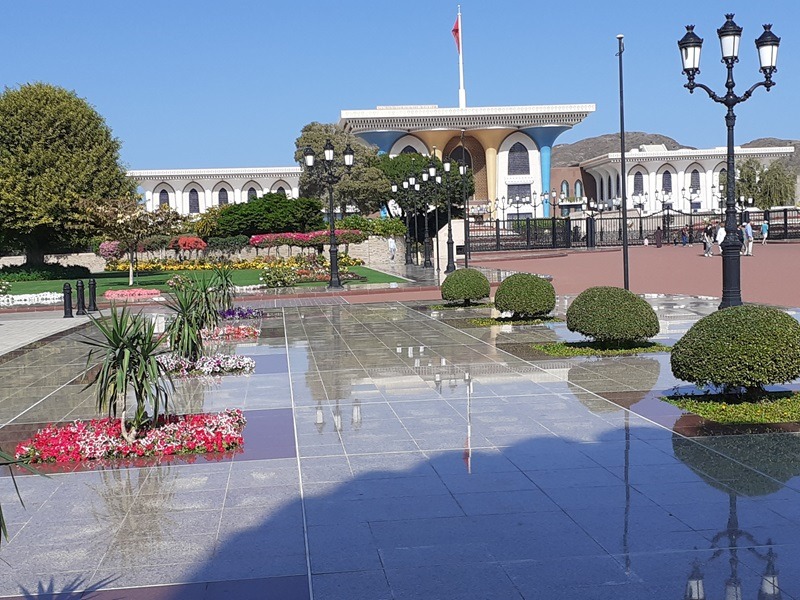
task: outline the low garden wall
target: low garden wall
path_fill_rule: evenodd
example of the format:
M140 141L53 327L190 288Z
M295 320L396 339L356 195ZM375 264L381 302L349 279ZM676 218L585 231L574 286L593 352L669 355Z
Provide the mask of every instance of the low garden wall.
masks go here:
M367 266L383 270L394 264L402 263L405 249L403 236L395 236L396 248L395 263L391 263L388 239L380 236L370 236L367 241L357 244L339 245L340 254L346 251L351 257L363 259ZM92 272L103 272L107 261L94 253L75 253L73 254L54 254L45 256L46 262L61 264L65 266L85 266ZM304 250L296 247L283 246L270 250L248 247L236 253L225 255L216 252L207 254L208 257L225 256L232 260L247 260L258 256L277 255L284 257L299 254ZM173 250L137 253L138 260L149 260L159 258L176 258L179 253L190 259L196 258L196 253L192 251L177 252ZM22 265L25 261L25 257L21 255L0 257L0 267L11 265ZM324 246L324 253L328 259L328 246Z

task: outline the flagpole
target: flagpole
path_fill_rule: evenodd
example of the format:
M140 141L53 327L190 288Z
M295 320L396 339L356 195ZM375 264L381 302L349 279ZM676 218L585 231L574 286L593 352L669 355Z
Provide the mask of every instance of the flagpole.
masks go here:
M460 5L458 5L458 14L457 18L458 22L459 42L459 75L460 79L459 96L459 108L466 108L466 96L464 84L463 55L463 34L461 13L460 9Z

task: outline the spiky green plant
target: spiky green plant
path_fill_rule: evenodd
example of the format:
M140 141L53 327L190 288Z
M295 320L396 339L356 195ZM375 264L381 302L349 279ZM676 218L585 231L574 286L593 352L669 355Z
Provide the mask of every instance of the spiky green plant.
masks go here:
M229 265L221 265L214 268L212 274L211 285L217 297L219 308L223 310L228 310L232 309L236 293L232 275L233 272Z
M115 418L119 412L122 436L129 442L134 440L138 430L149 418L147 411L148 405L153 413L152 417L155 421L160 414L167 412L170 393L175 389L168 372L156 358L163 352L159 347L164 337L155 334L155 323L140 314L132 314L126 307L120 310L112 306L109 319L91 318L102 337L98 340L88 338L83 342L93 347L87 357L87 368L91 365L96 354L100 354L102 359L96 372L84 389L96 385L96 403L99 411ZM135 408L128 429L127 396L131 391L135 401Z
M203 355L203 342L201 331L204 325L204 320L200 308L200 293L194 284L176 289L174 293L165 305L174 313L167 329L170 350L185 358L195 361Z

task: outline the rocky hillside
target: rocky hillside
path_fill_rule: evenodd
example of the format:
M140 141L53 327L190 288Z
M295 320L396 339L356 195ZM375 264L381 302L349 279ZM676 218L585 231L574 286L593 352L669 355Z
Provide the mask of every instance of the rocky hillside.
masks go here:
M740 145L743 147L778 147L793 146L797 150L786 160L792 169L800 176L800 140L787 140L775 138L760 138Z
M552 154L552 166L557 167L576 166L583 161L601 155L620 151L619 133L588 138L571 144L560 144L553 147ZM652 134L641 132L626 132L626 147L629 151L642 145L664 144L670 150L693 147L682 145L672 138L659 134ZM773 147L794 146L797 150L788 160L789 165L800 175L800 140L790 140L774 138L759 138L740 145L744 147Z
M571 144L560 144L553 147L552 154L552 166L557 167L576 166L583 161L604 154L620 151L620 142L619 133L588 138ZM672 138L658 134L651 134L643 132L626 132L626 150L637 148L641 145L664 144L668 150L691 147L682 145Z

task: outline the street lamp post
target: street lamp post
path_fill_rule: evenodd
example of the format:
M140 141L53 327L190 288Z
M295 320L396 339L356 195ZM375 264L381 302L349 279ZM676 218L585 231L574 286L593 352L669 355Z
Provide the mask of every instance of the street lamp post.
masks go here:
M733 109L738 104L747 100L758 87L764 87L768 92L774 84L771 76L776 72L777 52L781 40L771 30L771 24L764 25L764 31L755 41L760 63L760 71L764 76L764 81L759 81L740 96L734 93L733 67L738 60L739 45L743 29L733 22L734 13L726 14L726 21L717 32L721 44L722 58L727 70L726 93L721 97L705 85L694 81L699 71L700 55L703 41L694 31L694 25L686 25L686 34L678 43L681 54L683 71L689 81L684 85L692 94L695 88L703 89L712 100L727 106L727 111L725 119L727 128L726 197L725 227L726 235L722 245L723 259L723 286L722 299L719 308L741 305L740 260L736 230L734 139L734 131L736 116Z
M333 185L339 182L344 173L336 171L333 164L334 158L334 147L330 139L327 139L323 151L324 155L322 179L328 187L329 201L330 263L330 278L328 289L342 289L343 287L340 281L338 263L338 246L335 233L334 198L333 191ZM350 173L354 159L354 152L348 143L344 151L344 161L345 173ZM305 166L311 170L315 169L315 153L308 145L304 151Z
M447 239L447 264L444 272L449 274L455 270L454 253L454 243L452 233L452 220L451 201L449 181L451 166L451 161L448 159L443 165L445 173L445 189L447 204L447 226L448 230Z
M404 209L406 220L406 226L407 230L406 233L405 264L409 265L413 264L412 253L411 226L410 203L409 193L410 195L409 180L404 180L402 184L404 197Z
M464 268L469 268L469 210L466 193L466 183L468 168L466 164L464 164L459 166L459 173L461 177L462 197L462 202L464 209Z

